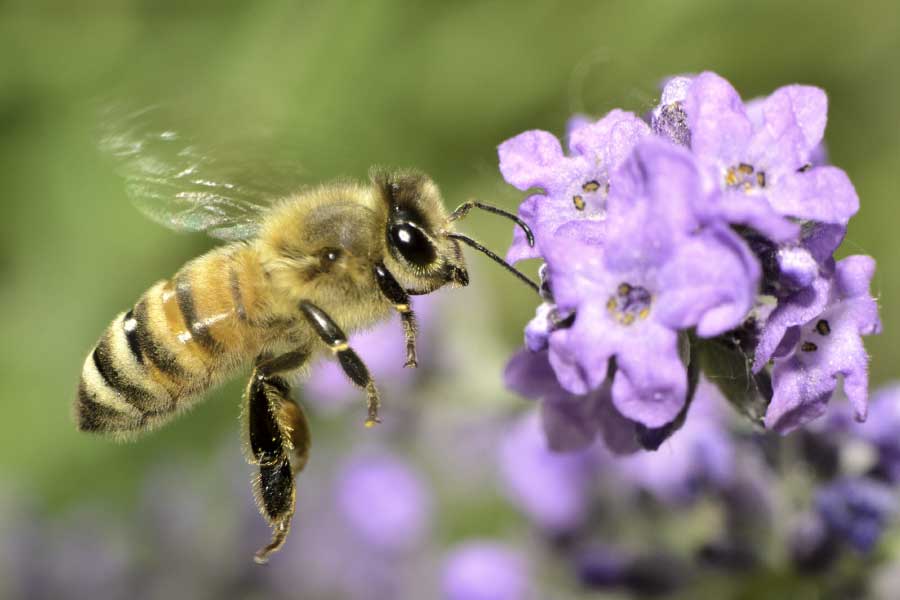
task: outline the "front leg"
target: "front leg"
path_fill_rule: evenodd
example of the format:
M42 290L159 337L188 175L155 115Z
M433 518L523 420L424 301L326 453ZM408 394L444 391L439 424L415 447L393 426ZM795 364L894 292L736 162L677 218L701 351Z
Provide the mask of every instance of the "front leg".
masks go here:
M368 416L365 425L369 428L382 421L378 415L380 400L377 390L367 368L355 351L350 347L346 335L329 315L309 301L303 300L300 304L300 309L307 321L322 340L337 357L341 366L345 373L352 382L366 391Z
M375 277L383 294L393 305L396 310L400 313L405 335L407 359L404 367L417 367L416 344L416 338L417 326L415 316L412 310L409 296L383 264L378 262L374 267Z
M302 408L291 399L289 383L278 374L301 367L308 355L305 351L294 351L274 358L258 359L247 389L245 410L251 463L258 465L258 473L253 482L253 489L260 511L273 529L272 541L255 555L256 562L265 563L270 555L282 546L289 532L295 505L295 476L307 463L310 445L309 425Z

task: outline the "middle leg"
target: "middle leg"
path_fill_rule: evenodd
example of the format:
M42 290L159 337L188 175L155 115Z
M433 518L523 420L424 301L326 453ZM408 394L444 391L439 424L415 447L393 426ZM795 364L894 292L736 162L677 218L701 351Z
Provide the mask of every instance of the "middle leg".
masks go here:
M309 301L303 300L299 306L302 314L320 338L331 350L337 357L340 364L345 373L352 382L366 391L367 395L367 419L365 423L366 427L372 427L377 423L381 422L378 413L380 402L379 394L366 366L357 354L349 345L346 335L327 313Z

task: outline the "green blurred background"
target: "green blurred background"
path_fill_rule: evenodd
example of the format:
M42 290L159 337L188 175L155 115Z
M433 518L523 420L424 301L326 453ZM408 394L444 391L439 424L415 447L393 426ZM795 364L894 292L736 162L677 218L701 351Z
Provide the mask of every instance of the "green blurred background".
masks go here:
M306 182L344 177L364 178L371 163L419 167L436 177L450 206L475 195L511 209L522 199L497 173L496 144L525 129L540 128L560 133L574 111L599 115L616 106L643 113L654 104L657 81L669 74L712 69L729 78L747 99L794 81L822 86L831 97L827 140L832 161L850 174L862 200L862 210L852 223L843 253L872 253L880 263L874 287L882 305L885 334L868 340L874 385L895 378L900 270L891 261L900 251L897 208L900 158L900 4L893 2L459 2L196 2L140 0L53 2L0 1L0 172L4 191L0 241L0 321L4 338L0 358L0 484L27 488L55 511L88 498L119 499L126 512L146 468L161 455L213 456L225 435L236 435L240 382L225 386L188 417L134 445L118 445L77 433L69 413L83 358L114 314L132 304L144 289L214 243L202 236L176 235L142 218L128 202L114 163L97 149L98 107L111 99L139 106L164 102L173 127L246 154L247 165L290 160ZM535 304L524 288L474 255L471 288L449 293L453 304L478 314L496 343L489 363L498 365L520 342L522 329ZM510 240L509 224L475 215L463 227L502 252ZM475 405L502 400L498 370L483 370L477 383L490 393L467 401ZM352 419L332 420L326 427L341 431L360 426L361 412ZM474 337L475 321L462 319L444 324Z

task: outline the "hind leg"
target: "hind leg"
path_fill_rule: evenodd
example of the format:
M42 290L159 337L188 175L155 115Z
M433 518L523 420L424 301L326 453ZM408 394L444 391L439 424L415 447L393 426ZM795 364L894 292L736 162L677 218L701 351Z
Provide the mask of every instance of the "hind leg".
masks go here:
M246 397L247 430L249 435L249 447L253 463L260 469L253 481L254 492L260 511L273 529L272 541L255 555L255 561L261 564L267 562L268 556L279 549L287 538L295 505L295 476L307 463L310 444L310 434L307 419L301 407L291 399L289 383L277 374L298 368L305 362L307 355L301 352L293 352L271 359L258 361L248 385Z

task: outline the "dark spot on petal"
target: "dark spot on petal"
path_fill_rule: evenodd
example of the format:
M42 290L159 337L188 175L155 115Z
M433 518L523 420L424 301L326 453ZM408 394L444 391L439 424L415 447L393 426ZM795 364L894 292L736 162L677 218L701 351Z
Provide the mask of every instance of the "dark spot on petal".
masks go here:
M812 167L812 163L806 163L798 169L797 168L797 172L802 173L809 171Z
M816 323L815 329L818 333L823 336L829 335L831 331L830 325L827 320L821 319Z

